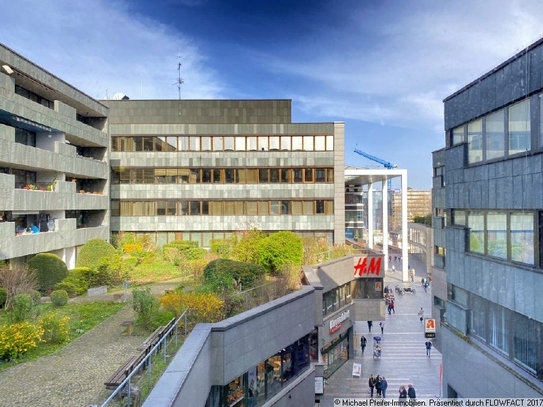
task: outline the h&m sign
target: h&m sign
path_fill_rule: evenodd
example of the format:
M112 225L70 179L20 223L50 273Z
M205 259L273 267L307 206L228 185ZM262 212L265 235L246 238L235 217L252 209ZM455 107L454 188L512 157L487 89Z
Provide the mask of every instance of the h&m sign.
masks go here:
M355 263L354 268L354 276L357 277L375 278L376 277L384 277L384 271L382 262L383 258L382 256L366 256L364 257L354 258Z

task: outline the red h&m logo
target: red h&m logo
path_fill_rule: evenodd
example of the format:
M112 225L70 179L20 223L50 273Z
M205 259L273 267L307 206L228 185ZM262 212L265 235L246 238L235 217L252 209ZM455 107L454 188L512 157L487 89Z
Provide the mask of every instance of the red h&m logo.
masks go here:
M382 257L373 257L369 258L369 265L368 262L368 256L363 258L359 258L358 263L354 267L354 276L359 277L365 276L369 277L372 275L379 277L381 273L381 269Z

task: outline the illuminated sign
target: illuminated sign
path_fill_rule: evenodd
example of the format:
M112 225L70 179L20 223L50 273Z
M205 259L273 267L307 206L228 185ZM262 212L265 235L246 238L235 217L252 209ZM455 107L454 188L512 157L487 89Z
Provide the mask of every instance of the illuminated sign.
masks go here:
M329 333L333 333L340 329L342 325L342 322L346 320L350 317L350 310L347 310L342 313L336 318L330 320L330 326Z
M383 277L382 266L382 256L378 257L360 257L357 262L354 266L354 277Z
M431 318L426 318L425 321L425 338L435 338L436 334L436 323L435 319Z

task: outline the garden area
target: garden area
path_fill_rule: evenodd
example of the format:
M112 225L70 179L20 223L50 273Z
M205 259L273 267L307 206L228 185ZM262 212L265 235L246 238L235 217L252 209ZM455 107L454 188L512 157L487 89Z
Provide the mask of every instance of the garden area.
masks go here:
M210 250L199 248L194 242L176 241L158 247L147 237L127 233L114 236L111 243L97 239L91 240L80 249L75 269L69 270L57 255L49 253L39 253L22 266L0 266L0 370L56 353L69 343L80 337L126 307L130 307L135 317L133 335L143 338L189 309L185 328L189 330L197 322L216 322L298 289L301 283L301 264L313 264L353 253L349 246L330 246L324 241L312 238L301 237L291 232L278 232L267 235L255 229L238 233L227 239L213 241ZM106 286L108 293L130 293L130 302L108 301L95 301L87 297L87 289ZM151 292L153 284L174 280L173 288L157 295Z

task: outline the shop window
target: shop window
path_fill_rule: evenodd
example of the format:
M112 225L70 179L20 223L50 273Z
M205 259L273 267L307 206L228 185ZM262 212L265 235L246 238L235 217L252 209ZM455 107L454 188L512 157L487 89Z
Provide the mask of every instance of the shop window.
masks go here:
M383 299L383 278L359 278L351 282L351 291L353 299Z

